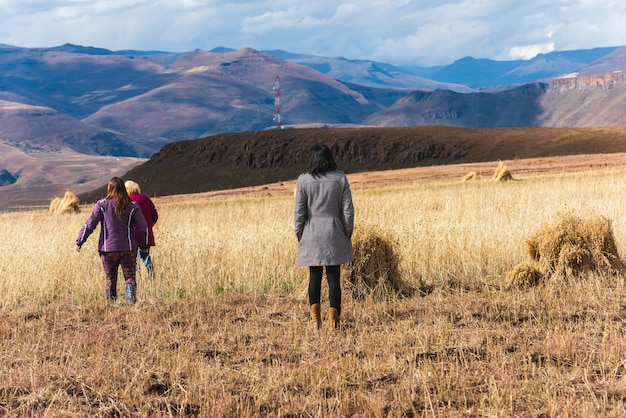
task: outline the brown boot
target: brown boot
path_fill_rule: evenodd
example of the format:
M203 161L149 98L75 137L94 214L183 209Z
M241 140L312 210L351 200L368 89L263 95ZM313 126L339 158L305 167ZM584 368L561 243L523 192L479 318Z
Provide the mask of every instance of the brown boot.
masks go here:
M321 327L321 313L320 304L313 304L310 306L311 322L313 331L318 332Z
M331 307L329 310L329 317L331 330L335 330L339 328L339 321L340 313L339 309L333 308Z

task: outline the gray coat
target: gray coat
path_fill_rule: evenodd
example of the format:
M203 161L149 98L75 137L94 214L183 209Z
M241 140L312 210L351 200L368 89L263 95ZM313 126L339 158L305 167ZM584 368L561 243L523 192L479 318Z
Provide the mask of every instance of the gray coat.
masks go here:
M294 215L296 236L298 240L298 265L303 266L322 266L339 265L353 260L353 249L351 241L354 225L354 210L349 183L344 173L335 170L316 177L306 173L299 176L296 190Z

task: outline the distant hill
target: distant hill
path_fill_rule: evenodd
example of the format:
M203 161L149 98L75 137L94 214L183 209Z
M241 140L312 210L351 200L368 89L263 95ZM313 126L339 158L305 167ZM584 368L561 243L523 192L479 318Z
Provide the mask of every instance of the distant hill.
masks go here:
M576 71L576 75L583 76L593 76L626 72L624 65L626 61L626 48L624 47L613 49L609 54L604 54L587 65L583 66Z
M133 140L129 136L86 124L78 120L51 108L40 106L35 106L0 100L0 137L3 143L19 148L24 151L33 153L54 152L67 148L80 153L88 154L118 156L145 157L152 155L151 149ZM55 127L54 131L49 130L51 126Z
M343 82L369 87L388 88L407 90L429 90L442 89L460 92L470 92L475 89L462 83L438 81L414 72L410 68L406 69L385 63L366 60L352 60L340 57L336 58L323 57L299 54L295 54L280 50L266 51L266 52L281 59L310 67L326 75Z
M553 79L550 83L530 83L506 90L489 93L472 93L462 94L449 91L411 92L387 108L369 116L364 121L365 125L386 126L437 125L446 126L492 128L507 127L572 127L626 125L626 72L616 72L603 75L573 76Z
M190 139L222 132L255 131L272 127L275 109L273 83L276 75L280 75L280 85L285 94L282 108L288 124L301 124L314 122L358 124L368 115L385 107L378 100L378 96L399 98L405 93L380 91L365 97L361 92L307 67L280 60L270 55L249 49L235 51L219 54L197 50L182 57L168 66L168 70L172 77L166 87L154 89L123 101L105 106L85 119L86 123L115 131L173 140Z
M136 166L122 176L140 182L143 191L151 196L160 196L222 190L292 180L308 169L308 150L313 143L324 142L331 148L340 168L348 173L364 172L433 165L441 165L554 156L626 152L626 127L580 128L530 128L496 129L457 128L436 126L421 127L309 129L290 129L256 132L223 134L195 140L179 141L166 145L146 162ZM83 201L91 202L103 197L104 186L80 196Z
M449 65L441 67L434 71L417 67L400 67L404 70L418 74L427 74L430 79L442 82L459 84L485 91L493 90L494 86L500 88L546 80L582 70L619 49L618 47L605 47L586 50L564 51L555 51L545 54L540 54L529 60L521 60L499 61L481 58L467 57L462 58ZM620 65L624 70L624 60ZM596 72L595 74L604 74L604 72Z
M521 86L514 89L490 93L472 93L464 94L442 90L431 92L416 91L408 94L386 109L370 116L364 120L365 124L381 126L436 125L485 128L546 126L538 122L546 110L540 106L541 99L549 88L547 84L541 83L534 83Z

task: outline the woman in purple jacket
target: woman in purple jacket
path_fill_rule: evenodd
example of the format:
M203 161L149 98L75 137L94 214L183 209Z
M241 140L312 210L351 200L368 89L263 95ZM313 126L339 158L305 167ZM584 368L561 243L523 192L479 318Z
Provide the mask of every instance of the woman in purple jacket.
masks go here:
M121 265L126 285L126 300L130 303L136 303L136 259L138 248L148 249L148 227L139 205L131 200L127 193L122 179L113 176L108 183L106 197L95 204L89 217L79 233L76 243L76 251L80 251L82 246L99 223L101 227L98 248L106 277L106 295L107 301L115 301L117 297L117 280L118 270Z

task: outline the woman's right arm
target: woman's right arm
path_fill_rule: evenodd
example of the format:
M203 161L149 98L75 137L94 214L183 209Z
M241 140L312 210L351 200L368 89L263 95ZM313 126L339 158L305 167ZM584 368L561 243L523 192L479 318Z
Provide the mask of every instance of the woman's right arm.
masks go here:
M345 233L348 238L351 238L354 228L354 209L351 191L349 183L346 178L343 185L342 200L342 207Z
M83 227L81 229L76 240L76 250L80 252L80 247L84 244L93 231L97 225L102 219L104 215L104 207L101 206L99 201L93 208L91 213Z

